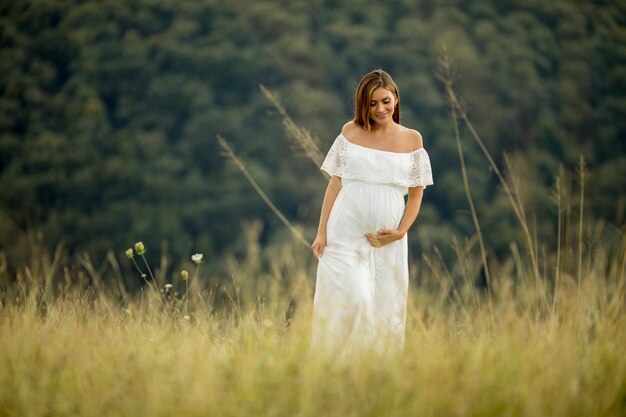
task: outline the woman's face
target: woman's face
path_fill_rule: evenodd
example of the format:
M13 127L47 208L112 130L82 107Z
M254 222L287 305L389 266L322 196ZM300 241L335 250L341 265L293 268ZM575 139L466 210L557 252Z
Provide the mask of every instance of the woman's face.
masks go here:
M369 116L376 124L385 124L391 121L397 101L393 93L389 90L383 87L379 87L374 90L369 104Z

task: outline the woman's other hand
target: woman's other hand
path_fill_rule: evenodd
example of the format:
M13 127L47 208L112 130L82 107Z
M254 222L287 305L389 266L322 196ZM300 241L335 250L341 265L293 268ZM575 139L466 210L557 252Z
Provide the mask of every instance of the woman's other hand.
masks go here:
M314 255L319 259L322 255L325 247L326 245L326 235L322 234L318 234L315 239L311 247Z
M383 229L379 230L376 234L370 233L366 234L365 236L370 244L372 246L378 248L398 240L402 239L405 233L397 229L390 229Z

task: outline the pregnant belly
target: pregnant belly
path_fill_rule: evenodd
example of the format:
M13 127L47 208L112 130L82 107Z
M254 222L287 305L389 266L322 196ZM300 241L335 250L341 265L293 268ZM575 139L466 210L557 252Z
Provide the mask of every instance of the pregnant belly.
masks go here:
M346 237L361 237L367 233L373 233L382 228L396 228L404 212L404 201L402 189L396 186L380 184L372 184L354 181L344 181L342 188L333 206L327 228L328 239Z

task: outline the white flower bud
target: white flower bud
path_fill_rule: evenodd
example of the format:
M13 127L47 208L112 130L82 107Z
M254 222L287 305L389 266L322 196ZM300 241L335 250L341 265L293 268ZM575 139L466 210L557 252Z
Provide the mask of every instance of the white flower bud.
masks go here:
M137 253L137 254L141 255L145 253L145 248L143 243L141 242L137 242L135 245L135 250Z

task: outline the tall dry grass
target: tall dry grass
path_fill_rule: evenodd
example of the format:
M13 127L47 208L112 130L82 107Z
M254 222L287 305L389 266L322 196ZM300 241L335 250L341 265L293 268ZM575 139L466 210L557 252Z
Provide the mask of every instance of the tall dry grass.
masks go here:
M600 255L578 285L576 276L562 276L558 293L544 295L531 274L522 277L512 261L493 265L492 309L487 306L485 293L477 289L469 275L466 281L454 280L444 264L433 257L411 290L405 350L395 357L366 357L345 362L334 362L309 349L312 289L311 270L294 247L285 246L280 254L266 252L251 240L247 256L232 263L233 283L220 291L232 294L232 302L217 304L215 290L195 285L190 307L191 321L167 312L151 293L121 301L117 289L105 287L100 293L88 285L81 290L67 288L45 299L45 271L30 275L20 284L9 284L5 273L2 282L3 299L0 315L0 416L80 415L85 416L189 415L242 416L258 415L297 416L621 416L626 410L626 321L624 313L624 278L616 265L606 264L608 258ZM556 308L547 310L537 301L554 296ZM481 263L480 258L464 259L470 269ZM64 275L62 268L50 272Z

